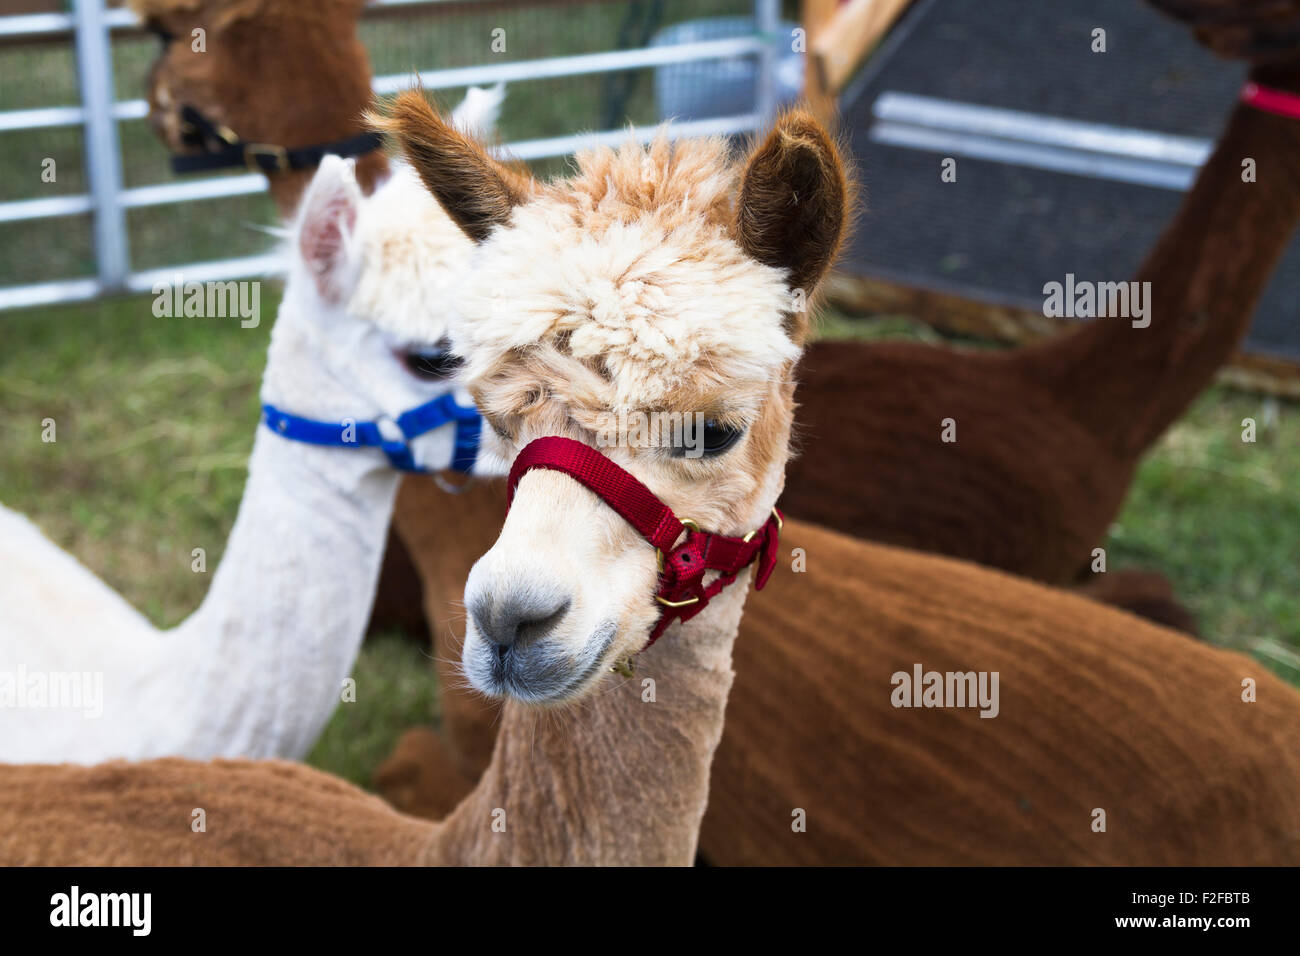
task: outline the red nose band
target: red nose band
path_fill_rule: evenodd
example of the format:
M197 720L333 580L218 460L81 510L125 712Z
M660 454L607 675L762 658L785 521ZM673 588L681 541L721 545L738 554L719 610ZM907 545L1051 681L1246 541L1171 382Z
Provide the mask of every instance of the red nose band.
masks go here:
M660 572L655 598L663 609L645 647L651 646L674 620L686 621L696 615L749 565L757 560L756 589L763 589L777 564L782 515L776 508L761 527L740 539L704 531L689 519L680 519L638 479L590 446L562 436L538 438L526 446L515 459L508 478L508 509L518 482L527 471L538 468L562 472L592 491L638 531L656 549ZM720 575L706 587L703 579L710 570Z

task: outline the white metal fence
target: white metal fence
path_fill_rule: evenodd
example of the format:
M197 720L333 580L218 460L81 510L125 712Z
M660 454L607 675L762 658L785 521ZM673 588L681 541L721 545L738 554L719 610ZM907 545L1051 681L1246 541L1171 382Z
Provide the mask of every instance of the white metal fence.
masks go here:
M276 257L269 255L172 265L146 271L132 271L125 213L128 209L251 194L267 189L263 175L254 173L127 188L123 187L118 122L145 118L149 107L144 99L114 101L111 31L138 26L130 11L105 8L103 0L73 0L73 12L0 17L0 38L70 36L75 44L81 104L0 112L0 132L56 127L82 126L89 190L86 194L0 202L0 225L91 213L93 220L95 276L0 287L0 310L88 299L108 293L149 291L159 282L170 282L178 272L195 281L263 275L277 267ZM753 0L754 33L748 36L419 72L420 83L428 90L611 73L692 62L754 56L758 64L753 112L674 123L670 134L675 137L744 133L759 128L777 107L776 36L779 26L779 0ZM629 131L615 129L511 142L502 148L523 161L566 155L585 145L624 141ZM375 77L372 87L382 96L411 86L411 74ZM372 7L433 6L441 0L372 0ZM643 141L654 135L653 125L632 130Z

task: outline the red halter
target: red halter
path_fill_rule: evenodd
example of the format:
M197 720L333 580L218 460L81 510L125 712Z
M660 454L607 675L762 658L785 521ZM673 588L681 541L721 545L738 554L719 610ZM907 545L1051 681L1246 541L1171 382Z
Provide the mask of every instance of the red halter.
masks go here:
M512 503L516 485L525 473L535 467L563 472L591 490L626 520L656 549L661 574L654 599L664 607L645 647L650 647L674 620L690 620L747 567L757 559L756 589L763 589L777 564L781 514L776 508L762 527L740 539L703 531L690 519L680 519L641 482L617 464L584 443L560 436L538 438L526 446L515 459L508 478L508 507ZM702 581L707 571L720 571L720 576L706 587ZM684 531L687 535L680 545L673 546Z
M1262 86L1253 82L1247 82L1241 90L1240 97L1242 102L1255 108L1291 119L1300 120L1300 96L1283 90Z

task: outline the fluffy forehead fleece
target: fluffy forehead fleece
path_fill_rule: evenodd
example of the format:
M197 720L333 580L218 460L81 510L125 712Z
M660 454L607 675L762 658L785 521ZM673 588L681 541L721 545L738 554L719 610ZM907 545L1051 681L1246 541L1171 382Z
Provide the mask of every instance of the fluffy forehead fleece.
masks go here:
M695 391L697 377L741 385L767 381L799 352L782 327L789 296L782 272L748 258L729 234L736 174L728 162L725 144L714 139L670 144L660 139L646 150L631 144L616 152L606 149L579 155L577 176L544 188L480 246L454 297L452 334L471 382L501 370L516 351L544 345L602 372L609 384L607 404L616 408L666 406L676 390Z
M450 283L465 269L474 245L445 214L408 165L396 163L391 178L361 203L352 244L359 279L347 307L350 313L378 325L404 341L434 342L447 334L447 296Z

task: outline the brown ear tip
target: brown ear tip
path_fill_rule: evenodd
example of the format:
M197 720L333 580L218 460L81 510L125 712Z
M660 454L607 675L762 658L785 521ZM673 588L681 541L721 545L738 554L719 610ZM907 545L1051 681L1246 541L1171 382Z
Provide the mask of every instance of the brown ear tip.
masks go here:
M808 130L824 131L824 126L809 109L801 106L792 106L783 111L778 120L778 124L786 128Z
M416 119L441 123L441 119L430 103L422 90L413 88L401 91L392 101L389 110L389 115L399 122L412 119Z
M420 89L413 88L402 91L390 101L378 103L364 114L364 120L369 127L398 140L413 140L428 139L430 135L444 128L444 121Z
M823 148L833 148L833 139L824 125L806 109L796 107L787 110L778 118L775 129L784 140L797 144L805 143Z

